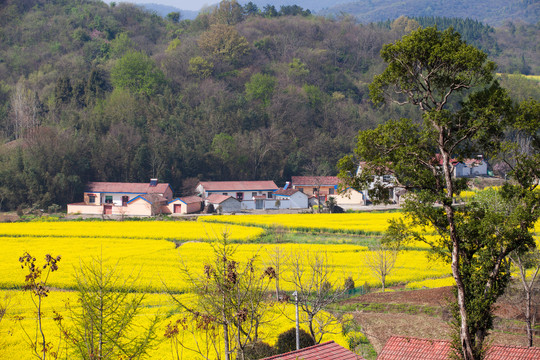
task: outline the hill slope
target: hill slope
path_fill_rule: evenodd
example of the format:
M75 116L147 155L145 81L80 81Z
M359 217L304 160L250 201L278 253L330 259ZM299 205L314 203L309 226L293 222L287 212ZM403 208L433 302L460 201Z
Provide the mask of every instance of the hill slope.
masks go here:
M507 21L522 22L536 24L540 18L540 2L536 0L518 0L514 1L500 0L479 0L475 1L463 0L407 0L403 1L391 0L359 0L357 1L337 5L331 4L325 9L317 13L321 15L338 15L342 13L352 14L364 23L382 21L396 18L402 15L410 17L429 16L443 16L448 17L471 18L498 27Z

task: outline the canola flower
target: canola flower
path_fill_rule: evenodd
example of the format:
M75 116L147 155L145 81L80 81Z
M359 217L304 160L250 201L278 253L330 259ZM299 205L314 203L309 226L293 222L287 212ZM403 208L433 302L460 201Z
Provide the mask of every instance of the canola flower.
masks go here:
M29 294L18 290L2 290L0 294L0 298L8 295L11 304L21 304L9 307L6 317L0 324L0 359L12 359L29 360L34 358L25 339L23 329L33 329L35 325L35 310L28 298ZM156 344L148 351L148 358L154 360L171 359L172 355L169 341L164 336L168 324L175 321L180 316L180 312L168 294L147 294L143 303L143 311L136 321L136 327L144 324L152 317L158 313L161 317L161 321L158 327ZM58 327L53 319L55 311L63 316L64 325L68 327L72 325L69 312L66 308L66 302L73 306L77 306L77 294L73 292L66 292L52 291L44 302L43 315L44 330L47 335L47 340L56 345L58 344L60 332ZM294 304L274 306L264 317L259 332L260 338L271 345L275 345L279 334L294 327ZM326 334L322 341L333 340L347 348L348 341L341 324L337 321L331 330L332 334ZM194 347L196 340L189 334L185 334L182 339L188 347ZM184 358L191 359L203 359L197 354L184 349ZM181 300L190 301L189 295L179 295ZM62 342L60 351L65 351L65 342ZM307 326L302 323L301 327L307 331ZM323 316L333 316L328 313L324 313ZM15 317L23 317L19 320L15 320Z
M454 279L450 275L449 277L440 278L436 279L425 279L427 280L409 282L406 286L406 289L410 289L410 290L414 289L431 288L437 288L456 285Z
M228 215L208 217L199 217L198 222L215 222L241 225L262 226L267 228L278 227L282 227L299 231L320 231L355 234L381 234L388 228L388 219L398 218L403 215L397 212L387 213L378 213L364 212L362 213L328 214L283 214L261 215Z
M37 221L33 222L0 223L0 236L12 236L23 237L28 236L41 237L114 238L137 239L159 239L184 241L195 240L204 241L220 239L223 232L229 232L231 241L246 241L255 239L263 234L265 230L258 228L233 225L214 224L190 221L76 221Z

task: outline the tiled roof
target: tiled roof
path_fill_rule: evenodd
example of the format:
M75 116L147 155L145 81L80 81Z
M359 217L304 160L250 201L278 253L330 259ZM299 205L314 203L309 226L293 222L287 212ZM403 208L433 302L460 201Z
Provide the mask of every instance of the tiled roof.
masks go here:
M329 341L324 343L318 344L313 346L290 352L262 359L260 360L334 360L363 360L363 358L339 345L333 341Z
M290 196L296 193L296 192L300 192L299 190L290 188L289 189L285 189L281 188L274 192L275 195Z
M312 186L323 185L328 185L335 186L340 184L340 179L336 176L292 176L291 181L293 186L306 185Z
M160 194L142 194L144 195L139 195L130 200L128 203L131 203L138 200L138 199L142 199L146 201L151 204L156 203L166 203L167 199Z
M166 192L169 187L169 183L159 183L155 186L151 187L149 183L132 183L110 182L89 182L85 188L85 192L110 193L122 193L145 194L162 194Z
M272 181L208 181L198 183L203 186L206 191L246 191L277 190L278 186Z
M199 203L203 201L199 196L185 196L187 197L182 197L177 199L187 204L195 203Z
M230 198L235 199L232 197L227 195L217 194L210 194L206 199L208 202L218 204L222 203Z
M423 360L427 359L434 360L447 360L451 351L450 342L443 340L433 340L408 337L394 336L390 338L377 358L377 360ZM528 348L511 346L493 345L488 351L485 360L531 360L540 359L540 348L536 347Z
M389 339L381 352L377 358L377 360L421 360L425 359L436 360L447 360L450 349L450 344L448 341L440 340L433 340L404 337L394 336Z

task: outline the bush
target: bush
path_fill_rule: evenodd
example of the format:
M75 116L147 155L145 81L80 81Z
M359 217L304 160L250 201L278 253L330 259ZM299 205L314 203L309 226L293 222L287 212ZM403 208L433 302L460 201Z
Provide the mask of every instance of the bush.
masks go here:
M249 344L245 347L244 354L245 360L256 360L272 356L278 354L275 348L266 343L261 341L257 341Z
M296 328L292 328L284 332L279 335L275 346L277 350L278 354L280 354L296 350ZM300 329L299 333L300 341L300 348L303 348L315 345L315 342L307 332L301 329Z

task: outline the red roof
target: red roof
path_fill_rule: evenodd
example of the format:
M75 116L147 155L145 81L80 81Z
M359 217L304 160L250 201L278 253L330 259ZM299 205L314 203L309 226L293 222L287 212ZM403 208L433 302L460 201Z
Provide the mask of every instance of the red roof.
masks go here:
M426 359L435 360L447 360L451 351L450 342L443 340L435 340L423 339L408 337L394 336L390 338L377 358L377 360L422 360ZM529 360L540 359L540 348L534 347L530 348L510 346L494 345L489 348L487 353L486 360Z
M260 360L296 360L300 359L305 360L363 360L363 358L339 345L333 341L329 341L324 343L318 344L313 346L290 352L265 358Z
M222 203L230 198L235 199L232 197L227 195L217 194L210 194L206 199L208 202L218 204Z
M173 200L179 200L187 204L195 203L199 203L203 201L199 196L186 196L188 197L183 197L175 199Z
M292 176L291 180L293 185L296 186L306 185L311 186L326 185L335 186L340 184L339 178L335 176Z
M299 190L290 188L289 189L285 189L281 188L274 192L275 195L290 196L298 192L300 192Z
M272 181L208 181L198 183L203 186L205 191L259 191L264 190L269 191L278 189L278 186Z
M149 183L132 183L110 182L89 182L85 188L85 192L110 193L122 193L145 194L163 194L168 190L166 189L170 187L168 183L159 183L155 186L151 187Z

